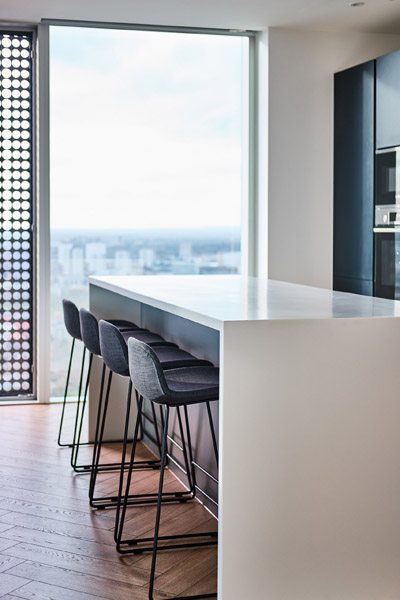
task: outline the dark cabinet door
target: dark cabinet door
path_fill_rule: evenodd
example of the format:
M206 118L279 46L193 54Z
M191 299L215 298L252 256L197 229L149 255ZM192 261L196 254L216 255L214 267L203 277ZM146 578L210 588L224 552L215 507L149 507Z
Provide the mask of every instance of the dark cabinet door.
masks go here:
M400 145L400 50L376 59L376 147L379 149Z
M333 287L337 290L372 295L373 279L373 222L374 200L374 140L375 62L372 61L339 73L335 74L334 100L335 104L334 121L334 242Z

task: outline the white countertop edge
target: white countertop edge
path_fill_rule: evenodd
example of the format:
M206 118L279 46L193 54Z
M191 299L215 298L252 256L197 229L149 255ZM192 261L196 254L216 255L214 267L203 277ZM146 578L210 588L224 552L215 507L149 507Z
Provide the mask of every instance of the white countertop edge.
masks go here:
M169 312L177 316L187 319L216 330L222 331L223 326L226 321L214 318L193 310L184 308L178 305L162 300L158 300L154 297L142 294L111 283L101 278L94 276L89 276L89 284L94 285L107 290L151 306L155 308Z
M260 279L267 287L262 293L267 293L269 284L271 288L271 309L267 315L257 315L257 306L254 316L242 317L242 307L239 299L234 298L227 310L221 309L221 294L225 288L221 288L221 282L236 283L241 279L233 276L223 276L214 280L217 284L215 289L210 288L210 283L216 275L208 277L208 291L212 289L212 293L208 296L206 304L199 303L197 295L201 290L195 286L204 276L196 276L193 287L185 285L192 280L184 278L185 284L176 295L164 294L163 287L169 276L160 278L160 288L141 286L140 282L142 277L148 282L152 279L154 284L159 276L132 276L133 282L129 282L130 276L108 276L94 275L89 277L90 284L133 300L203 325L212 329L222 331L225 323L280 321L337 319L341 320L354 319L400 318L400 302L323 289L277 281ZM228 285L227 292L237 293L237 288ZM298 309L293 309L293 293L295 302L299 302ZM329 302L336 300L337 306L332 309ZM321 304L328 301L327 306L320 311ZM310 310L310 303L316 305L316 310ZM247 278L255 282L257 278ZM300 290L300 294L296 300L296 295ZM230 314L236 310L236 316ZM286 302L289 296L290 303Z

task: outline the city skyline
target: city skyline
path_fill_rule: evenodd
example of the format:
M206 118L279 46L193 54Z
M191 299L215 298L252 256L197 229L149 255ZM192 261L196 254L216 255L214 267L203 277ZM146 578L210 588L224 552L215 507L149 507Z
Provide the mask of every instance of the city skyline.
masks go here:
M115 275L200 274L239 274L241 257L239 228L215 228L206 229L201 228L160 230L95 230L61 229L52 231L51 246L51 397L56 398L62 397L64 390L65 366L67 362L70 341L63 322L62 300L65 296L81 307L89 307L88 276L93 274L104 275ZM75 381L78 376L79 366L76 362L73 367L73 377Z

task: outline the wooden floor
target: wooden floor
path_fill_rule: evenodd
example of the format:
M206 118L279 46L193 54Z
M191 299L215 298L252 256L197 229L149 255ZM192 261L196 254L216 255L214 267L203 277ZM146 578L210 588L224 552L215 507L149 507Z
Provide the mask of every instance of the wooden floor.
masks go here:
M147 600L150 555L121 557L116 552L113 540L114 511L94 511L89 508L87 500L88 475L73 475L69 466L69 449L58 449L56 442L60 405L30 406L0 406L0 598L7 600L18 598L41 600ZM216 588L216 548L159 553L157 566L157 598L213 592ZM165 506L162 512L162 533L214 530L217 523L199 503L190 504ZM151 535L154 524L154 507L139 508L129 508L127 533ZM136 474L137 491L155 491L158 478L156 472L144 471ZM99 490L108 493L116 489L116 474L101 475ZM169 489L179 489L179 484L169 473L166 481ZM106 450L107 460L119 460L115 448ZM141 455L146 456L146 448L141 448Z

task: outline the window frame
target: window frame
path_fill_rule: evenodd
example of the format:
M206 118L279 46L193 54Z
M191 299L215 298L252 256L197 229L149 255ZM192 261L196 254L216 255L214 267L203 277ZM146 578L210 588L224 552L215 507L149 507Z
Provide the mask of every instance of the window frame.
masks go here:
M50 173L49 76L49 35L51 26L78 27L163 32L219 35L247 37L249 41L248 74L246 85L248 102L247 111L243 121L247 144L245 148L247 160L243 167L243 189L241 233L241 273L245 276L256 276L258 271L257 244L257 197L258 117L258 67L257 52L258 32L243 30L150 25L74 20L43 19L38 26L37 99L38 112L37 147L38 152L37 173L38 188L37 201L38 210L37 249L38 261L37 278L38 284L37 311L37 394L39 403L50 403Z

